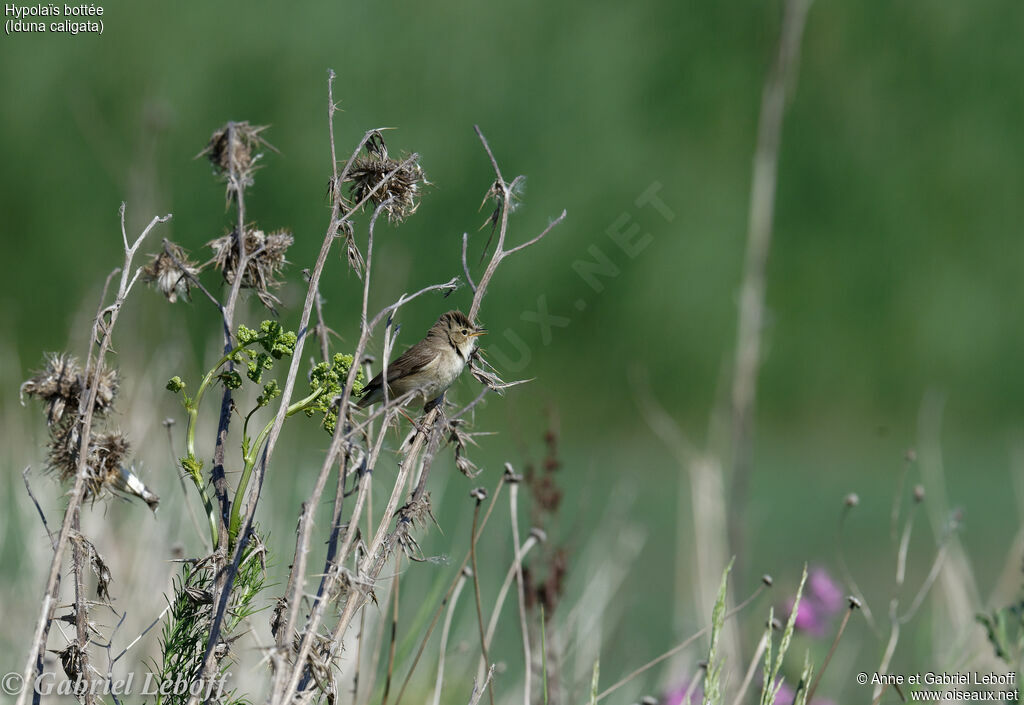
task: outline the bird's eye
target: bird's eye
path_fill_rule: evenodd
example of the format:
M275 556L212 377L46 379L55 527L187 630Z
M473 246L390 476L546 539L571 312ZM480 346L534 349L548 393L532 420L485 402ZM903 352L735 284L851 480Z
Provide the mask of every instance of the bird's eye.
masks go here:
M468 335L468 330L466 329L462 329L461 332L464 335Z

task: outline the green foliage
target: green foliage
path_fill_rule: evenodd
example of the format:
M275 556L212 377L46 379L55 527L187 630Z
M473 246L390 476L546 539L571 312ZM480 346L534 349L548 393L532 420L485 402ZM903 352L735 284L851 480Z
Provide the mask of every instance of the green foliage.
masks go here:
M276 380L272 380L264 385L262 394L257 397L257 403L259 407L263 407L269 404L274 399L280 396L282 392L281 388Z
M975 619L983 625L996 656L1013 668L1017 668L1024 650L1024 600L995 610L990 614L978 614Z
M703 698L702 705L718 705L722 702L721 683L722 660L718 656L719 641L726 617L726 611L728 588L728 577L735 559L731 559L723 572L719 592L713 609L711 631Z
M813 671L813 666L810 656L810 651L805 651L805 658L803 667L801 674L800 682L797 687L793 705L806 705Z
M220 373L218 377L227 388L231 390L238 390L242 385L242 378L236 371L232 370Z
M354 361L353 355L337 353L333 356L331 364L319 363L310 372L310 388L316 396L314 403L306 407L305 411L308 417L318 414L323 416L322 427L333 436L337 419L335 404L336 398L341 395ZM356 374L351 394L357 396L362 393L366 380L363 370L359 369Z
M795 598L779 646L779 650L774 662L771 657L772 651L771 627L769 625L768 641L765 653L765 664L760 705L773 705L776 701L782 682L777 677L791 642L803 590L807 577L807 568L805 564Z
M183 456L180 460L183 469L193 478L198 478L201 482L201 473L204 462L193 456Z
M247 348L256 343L260 345L276 359L292 355L297 341L297 335L292 331L285 331L279 322L271 320L264 320L260 325L260 331L255 331L243 325L239 326L236 336L240 348Z
M174 593L160 639L161 661L151 669L158 679L157 688L168 681L167 690L175 683L196 681L201 677L203 661L207 648L213 614L216 574L212 560L205 559L196 563L183 563L180 574L174 581ZM218 645L215 649L218 675L222 676L227 673L232 663L230 646L233 632L243 620L258 611L256 604L257 598L266 585L266 548L255 526L252 541L241 561L228 603ZM190 697L188 692L157 697L156 703L174 705L187 703ZM223 702L229 705L237 705L247 701L235 697L233 692L224 694Z
M273 365L273 359L268 353L260 353L247 363L247 375L252 382L260 384L263 371L271 369Z
M167 382L166 389L172 392L172 393L176 393L185 389L185 385L180 376L174 376Z

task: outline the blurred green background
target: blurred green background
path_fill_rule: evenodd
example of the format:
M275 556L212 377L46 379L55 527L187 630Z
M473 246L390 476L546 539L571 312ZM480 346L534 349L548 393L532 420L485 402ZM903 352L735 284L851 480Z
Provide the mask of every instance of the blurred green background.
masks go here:
M546 240L501 268L480 317L494 333L484 345L505 376L537 379L486 408L480 427L502 429L476 453L493 480L503 460L539 459L546 409L557 409L566 468L561 478L580 508L565 532L581 546L625 482L638 493L636 518L654 531L642 557L645 587L660 598L627 608L639 644L666 645L674 638L662 613L673 601L673 580L658 556L675 554L676 490L681 472L640 416L626 370L636 365L653 379L655 394L687 434L702 444L710 412L726 388L735 333L753 150L762 84L779 34L780 3L532 2L515 3L106 3L104 35L1 37L0 192L6 267L0 281L0 329L7 341L6 399L48 350L82 349L103 276L121 260L116 208L126 200L133 231L157 214L175 214L144 250L168 236L205 260L204 243L224 233L231 217L205 160L193 160L215 128L230 119L272 126L264 135L281 153L269 153L248 198L249 217L265 229L289 227L296 237L281 316L288 325L298 319L302 268L312 265L328 220L327 68L336 70L338 152L345 155L368 127L386 127L392 153L418 151L430 182L418 213L400 228L381 227L374 306L459 273L460 234L469 231L475 259L487 238L478 204L494 176L471 126L482 126L506 175L528 175L523 203L512 222L513 242L533 236L564 208L569 216ZM1001 569L1017 521L1010 461L1024 421L1020 302L1024 259L1023 4L1006 0L843 3L821 0L810 10L800 71L784 129L774 240L768 269L765 353L759 389L755 469L749 510L750 570L794 577L805 559L830 564L840 500L847 491L859 491L865 504L859 567L867 584L887 585L893 571L870 546L887 538L887 514L904 450L917 444L918 409L929 390L945 399L942 431L949 502L965 508L965 540L985 596ZM210 361L217 319L200 298L170 307L156 295L139 290L120 332L147 362L165 344L181 351L175 368L195 377ZM334 256L323 285L328 321L351 345L356 329L358 282ZM404 309L402 344L410 344L446 307L469 305L464 289L448 300L422 299ZM573 262L594 261L596 247L620 270L597 293L574 271ZM626 219L651 235L644 250L630 258L606 234ZM26 447L9 458L9 493L22 492L16 470L41 461L42 450ZM653 184L674 219L635 202ZM283 548L306 484L296 482L293 505L280 519ZM564 320L547 332L530 319L543 308ZM463 496L471 483L455 476L448 494ZM467 401L477 388L466 380L454 394ZM156 374L128 383L162 385ZM158 414L177 413L161 395ZM12 538L3 555L23 555Z

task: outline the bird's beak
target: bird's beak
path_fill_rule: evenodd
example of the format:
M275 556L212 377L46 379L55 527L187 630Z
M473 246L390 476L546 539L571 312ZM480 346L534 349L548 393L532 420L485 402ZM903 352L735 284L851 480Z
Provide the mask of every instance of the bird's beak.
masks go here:
M473 332L473 333L469 334L468 338L469 337L475 337L483 335L489 332L485 329L478 329Z

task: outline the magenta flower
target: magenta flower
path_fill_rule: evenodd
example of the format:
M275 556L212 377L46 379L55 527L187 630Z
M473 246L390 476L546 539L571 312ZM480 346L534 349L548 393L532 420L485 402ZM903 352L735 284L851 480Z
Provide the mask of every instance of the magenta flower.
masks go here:
M683 680L675 687L666 692L662 697L660 701L660 705L699 705L703 699L703 692L700 685L693 687L691 694L688 702L685 695L690 691L691 682Z
M817 638L825 634L832 617L843 609L844 599L842 590L823 567L814 567L808 577L806 588L800 602L794 625L797 630L806 632ZM792 614L793 599L786 604L785 614Z
M792 705L796 694L794 690L787 682L783 682L772 705ZM816 697L811 701L810 705L836 705L835 702L829 699Z
M843 592L839 585L835 582L823 567L815 567L811 572L808 578L808 596L825 612L830 615L835 614L841 611L845 602Z

